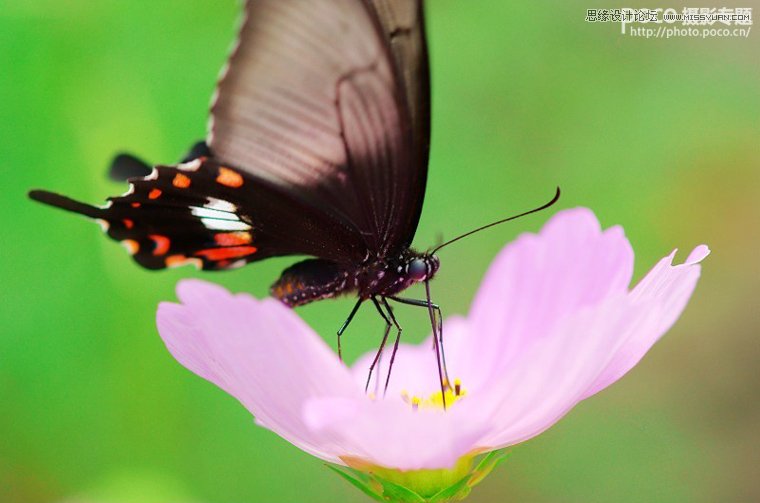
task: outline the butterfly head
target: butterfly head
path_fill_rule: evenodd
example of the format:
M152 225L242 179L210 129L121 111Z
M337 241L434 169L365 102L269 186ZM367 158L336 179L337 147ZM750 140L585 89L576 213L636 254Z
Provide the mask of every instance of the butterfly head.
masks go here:
M431 279L437 271L440 265L438 257L432 254L422 254L412 257L406 264L406 273L409 278L416 282L419 282Z

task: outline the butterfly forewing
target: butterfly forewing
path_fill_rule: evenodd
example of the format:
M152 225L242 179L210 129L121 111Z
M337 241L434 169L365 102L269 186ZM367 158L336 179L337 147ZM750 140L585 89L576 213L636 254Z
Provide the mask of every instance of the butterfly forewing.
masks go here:
M425 32L424 12L421 0L373 0L371 1L384 32L405 91L405 96L413 128L413 143L416 155L416 167L427 167L430 139L430 87L429 66Z
M306 2L285 2L281 0L247 1L239 41L219 84L212 111L209 145L217 159L263 178L319 210L351 224L371 255L381 257L407 247L414 234L422 201L426 174L426 147L416 147L417 142L427 143L427 105L410 113L409 100L427 104L427 70L422 31L413 44L401 42L401 50L392 50L389 28L396 38L407 31L394 29L397 10L420 31L421 16L416 17L388 2L369 3L361 0L310 0ZM426 69L413 72L425 77L423 85L413 85L414 75L406 85L399 68L411 59ZM418 2L409 2L419 15Z

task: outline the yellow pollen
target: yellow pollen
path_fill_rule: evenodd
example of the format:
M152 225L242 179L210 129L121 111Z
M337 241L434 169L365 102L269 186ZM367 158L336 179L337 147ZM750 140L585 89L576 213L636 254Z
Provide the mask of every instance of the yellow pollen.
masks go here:
M462 386L460 379L455 379L453 389L450 385L448 381L444 381L444 390L443 395L440 390L432 394L427 398L423 398L419 396L410 396L406 390L401 391L401 396L403 401L411 405L414 411L421 407L426 408L435 408L444 409L444 403L443 397L445 396L445 403L448 408L466 395L466 391Z

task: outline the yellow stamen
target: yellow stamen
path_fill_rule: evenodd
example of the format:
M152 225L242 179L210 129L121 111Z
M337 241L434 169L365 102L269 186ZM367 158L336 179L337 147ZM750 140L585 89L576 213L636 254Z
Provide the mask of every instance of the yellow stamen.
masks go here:
M453 389L447 381L444 381L444 389L443 394L440 390L435 392L425 399L418 396L410 396L406 390L401 392L402 399L407 403L411 404L412 408L416 411L419 407L428 408L435 408L444 409L444 396L446 407L448 407L455 403L466 395L466 390L463 388L459 379L455 379Z

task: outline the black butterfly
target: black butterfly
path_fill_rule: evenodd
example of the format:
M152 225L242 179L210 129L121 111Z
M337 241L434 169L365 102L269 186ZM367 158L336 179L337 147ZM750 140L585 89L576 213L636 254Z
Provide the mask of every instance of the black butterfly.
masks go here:
M290 266L271 287L271 294L291 307L347 293L357 293L358 300L338 333L339 339L363 302L370 299L387 324L375 362L379 359L392 325L397 331L391 366L402 330L387 299L428 308L434 331L440 381L445 386L440 308L430 300L429 282L440 266L434 252L420 253L410 247L420 217L426 182L430 132L429 71L421 0L249 0L245 5L245 16L237 44L219 82L213 103L207 144L198 144L183 164L157 167L148 174L137 159L122 155L114 164L117 174L132 176L127 194L110 198L104 207L90 206L47 191L31 191L33 199L99 220L110 237L123 243L141 266L156 269L191 263L207 270L229 269L275 256L304 255L313 257ZM426 300L402 299L396 295L418 281L426 284Z

